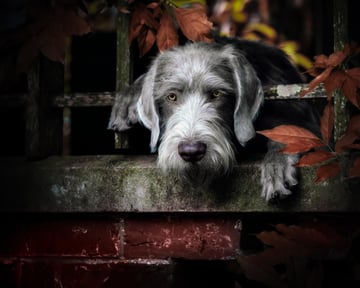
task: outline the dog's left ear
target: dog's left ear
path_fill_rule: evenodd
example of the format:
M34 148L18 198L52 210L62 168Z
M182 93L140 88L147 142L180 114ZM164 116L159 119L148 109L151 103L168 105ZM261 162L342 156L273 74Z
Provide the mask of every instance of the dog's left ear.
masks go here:
M147 128L151 131L151 135L150 146L152 152L155 152L157 148L157 144L159 140L160 130L159 114L157 109L155 105L154 92L154 87L157 70L158 65L156 59L150 69L146 74L144 78L143 83L142 90L139 99L137 103L137 110L139 119L144 125Z
M256 133L253 125L253 121L256 117L260 107L263 102L263 91L261 83L254 69L244 56L239 52L235 50L232 46L227 46L224 51L229 59L229 63L233 72L233 75L236 86L236 99L234 113L234 131L239 143L244 147L248 141L255 136Z

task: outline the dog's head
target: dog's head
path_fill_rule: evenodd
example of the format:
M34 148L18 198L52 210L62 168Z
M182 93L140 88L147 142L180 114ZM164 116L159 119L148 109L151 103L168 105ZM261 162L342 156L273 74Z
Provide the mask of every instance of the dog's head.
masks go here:
M201 168L210 166L217 170L223 169L227 171L235 160L235 154L231 140L234 134L239 143L244 146L255 134L253 122L263 101L263 93L260 81L252 67L243 54L230 45L220 45L213 43L196 43L173 49L160 54L153 62L151 68L144 77L142 89L137 105L138 118L151 132L151 150L156 151L161 136L159 151L159 165L166 170L170 169L181 170L196 166ZM198 164L203 161L203 165Z

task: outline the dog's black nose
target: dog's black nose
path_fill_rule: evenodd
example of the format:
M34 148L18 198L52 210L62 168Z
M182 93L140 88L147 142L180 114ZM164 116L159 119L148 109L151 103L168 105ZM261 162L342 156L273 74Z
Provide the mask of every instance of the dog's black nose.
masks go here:
M189 142L181 142L178 146L178 152L181 157L184 161L191 162L196 162L201 160L204 156L206 152L207 147L205 143L197 141L193 141Z

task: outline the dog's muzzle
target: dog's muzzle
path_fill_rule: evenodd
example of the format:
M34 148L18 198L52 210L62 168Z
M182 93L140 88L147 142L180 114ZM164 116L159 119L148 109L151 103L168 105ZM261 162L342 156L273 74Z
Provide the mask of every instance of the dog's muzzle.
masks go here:
M206 152L207 146L205 143L198 141L191 141L189 142L181 142L178 146L178 152L180 156L184 161L194 163L199 161L205 156Z

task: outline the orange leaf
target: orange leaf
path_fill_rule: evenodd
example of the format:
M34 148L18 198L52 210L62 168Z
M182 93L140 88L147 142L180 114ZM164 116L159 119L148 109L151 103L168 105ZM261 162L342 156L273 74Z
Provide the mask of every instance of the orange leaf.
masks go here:
M352 166L349 171L349 176L352 177L360 177L360 157L358 157L354 162Z
M334 107L332 103L330 102L329 101L323 112L321 119L321 131L322 137L325 143L328 144L330 139L331 138L334 125Z
M156 39L157 45L160 51L166 50L174 46L178 45L178 35L176 30L174 26L173 20L170 14L166 11L165 10L160 20L160 26L157 35Z
M334 154L330 152L324 151L315 151L302 156L298 163L295 165L299 167L312 166L316 164L319 164L334 157Z
M334 177L338 175L340 171L340 168L338 164L336 163L329 163L331 164L326 164L322 166L320 166L317 170L317 175L315 181L315 183L318 183Z
M207 18L205 6L200 4L195 4L190 8L174 8L175 16L181 30L185 36L189 39L193 41L198 41L213 42L210 35L212 24Z
M289 145L293 145L305 148L307 149L300 152L303 152L316 147L324 146L324 143L317 136L307 129L292 125L281 125L272 129L260 131L256 132L267 137L274 141Z

